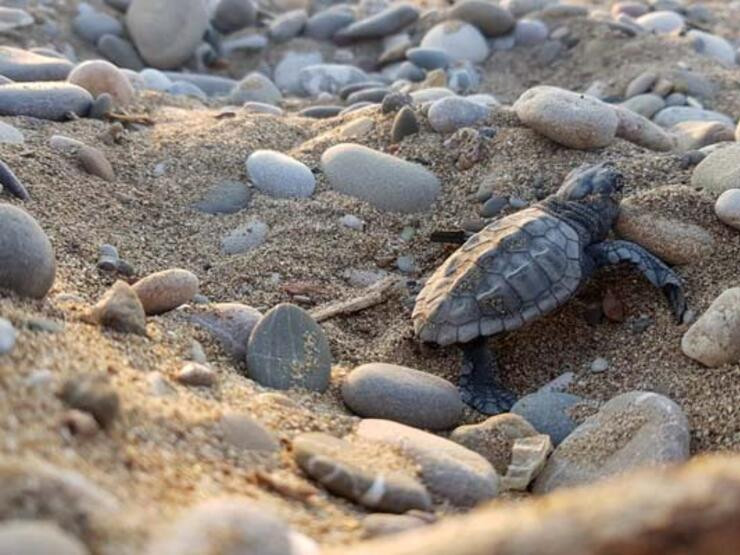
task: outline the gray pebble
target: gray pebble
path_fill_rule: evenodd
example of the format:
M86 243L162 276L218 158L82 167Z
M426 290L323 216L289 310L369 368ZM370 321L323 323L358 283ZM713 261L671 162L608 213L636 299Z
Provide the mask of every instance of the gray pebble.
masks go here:
M507 206L508 202L506 198L501 196L492 196L484 202L480 209L480 215L485 218L495 217Z
M252 198L252 194L250 190L244 183L236 181L223 181L213 186L205 195L194 207L198 211L210 214L230 214L235 213L248 207Z
M223 237L221 243L222 249L225 253L230 255L243 253L258 247L264 242L267 236L268 228L265 223L255 219L241 225Z
M512 408L511 412L520 415L537 429L541 433L549 435L554 445L558 445L576 428L577 424L567 412L571 407L584 401L584 399L575 395L554 391L540 391L521 398Z
M406 137L418 133L420 129L418 121L413 109L409 106L404 106L398 113L394 119L391 132L391 142L396 143L400 142Z
M87 115L94 100L89 92L82 88L73 84L53 82L36 82L34 83L17 83L0 86L0 115L15 116L21 115L44 119L62 121L66 120L71 112L81 117Z
M295 197L300 198L307 198L313 194L316 184L314 175L308 167L291 157L276 151L264 150L258 150L249 155L246 161L246 167L249 178L256 188L262 192L271 196L281 198Z
M431 106L428 113L429 123L438 133L451 133L463 127L471 127L487 118L490 113L490 109L480 104L461 97L451 96L435 101Z
M191 316L191 322L205 329L221 344L225 351L238 360L245 360L247 351L247 345L251 332L263 316L259 311L249 306L237 303L214 303L200 309Z
M51 57L20 49L7 46L0 46L0 74L16 82L55 81L64 81L75 65L67 59L57 57Z
M100 52L109 60L117 66L123 68L127 68L136 71L141 71L144 67L144 63L141 59L132 43L120 37L110 34L105 34L98 39L97 47Z
M604 358L600 357L593 360L590 366L590 371L593 373L598 373L605 372L609 367L609 362Z
M91 44L96 44L101 37L106 34L119 36L123 34L123 26L117 19L107 14L100 12L92 11L78 14L74 19L72 25L73 29L78 35Z
M409 4L399 4L390 7L376 14L352 24L338 31L334 36L335 41L341 44L345 44L352 41L380 38L395 33L419 19L419 9Z
M0 317L0 355L4 355L9 353L13 350L16 341L17 333L11 322L4 318Z

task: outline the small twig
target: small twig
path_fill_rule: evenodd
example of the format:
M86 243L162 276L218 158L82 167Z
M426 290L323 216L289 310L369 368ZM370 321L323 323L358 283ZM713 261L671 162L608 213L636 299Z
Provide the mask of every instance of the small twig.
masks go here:
M155 121L148 116L140 115L130 115L126 114L109 112L106 116L109 119L119 121L126 123L133 123L143 125L151 126L155 125Z
M271 489L284 496L306 502L313 496L318 494L319 490L309 485L294 479L285 479L270 473L265 472L261 470L257 470L254 474L254 479L257 484Z
M364 294L358 297L344 301L336 301L313 311L310 315L318 322L324 321L339 315L345 315L355 313L376 305L380 304L387 299L391 290L398 281L398 278L392 276L382 280L366 289Z

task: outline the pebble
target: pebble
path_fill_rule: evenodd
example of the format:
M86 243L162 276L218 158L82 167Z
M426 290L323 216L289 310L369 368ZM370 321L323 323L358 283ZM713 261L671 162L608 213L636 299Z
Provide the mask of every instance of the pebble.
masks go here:
M453 91L445 87L429 87L413 91L410 95L415 105L423 105L426 103L432 102L447 97L456 96Z
M605 404L598 413L590 417L567 437L556 449L549 459L545 468L535 482L532 490L537 493L546 493L560 487L580 485L647 467L682 462L689 458L689 429L688 422L681 408L673 401L661 395L649 392L633 391L615 397Z
M243 111L249 113L260 113L273 115L278 116L282 116L285 112L279 107L259 102L249 101L250 102L245 102L242 108Z
M131 286L122 280L117 280L85 317L88 322L105 326L119 332L146 335L146 314L138 296Z
M499 477L489 462L480 455L458 444L444 438L398 423L385 420L367 419L361 421L357 429L357 436L364 439L383 442L392 445L411 458L420 468L420 477L431 493L445 498L456 506L467 507L495 497L499 490Z
M696 29L687 31L686 36L691 42L697 52L714 59L722 65L726 67L731 68L736 66L735 55L735 49L727 40L719 36Z
M316 40L329 40L340 30L347 27L355 22L355 15L353 11L341 5L331 7L325 10L317 12L309 18L306 24L304 32L305 35Z
M406 58L419 67L428 70L432 70L440 68L447 68L454 60L449 56L445 50L438 48L433 48L415 47L406 51Z
M194 85L208 96L226 96L233 90L237 83L234 79L227 78L216 75L197 73L192 73L168 71L163 73L172 82L183 81Z
M25 520L5 520L0 526L0 555L89 555L87 548L75 537L65 532L57 525L49 522Z
M23 144L25 140L23 133L15 127L9 124L0 121L0 143L5 144Z
M10 168L5 162L0 161L0 192L5 190L12 195L24 201L30 199L30 195L25 187Z
M303 109L298 112L298 116L317 119L325 119L334 117L340 115L343 110L343 106L329 105L317 105L315 106L310 106Z
M384 97L381 106L381 113L386 114L395 113L399 111L404 107L413 104L413 100L410 94L399 92L392 92Z
M10 353L13 349L16 343L17 333L11 322L4 318L0 317L0 356Z
M0 115L11 116L28 116L43 119L61 121L67 120L70 113L80 116L86 116L93 102L93 98L88 91L76 85L58 82L35 82L33 83L17 83L0 86Z
M461 97L454 96L441 99L434 102L429 109L428 114L429 122L433 129L439 133L451 133L463 127L470 127L482 122L489 116L490 112L489 108L480 104Z
M601 373L606 371L609 367L609 363L606 359L602 357L598 357L591 362L590 367L590 371L593 373Z
M382 38L395 33L419 19L419 9L407 3L401 3L387 8L377 13L343 28L333 35L334 40L341 44L345 44L352 41Z
M424 167L357 144L347 143L334 146L325 151L321 159L322 167L332 188L344 194L358 198L369 203L381 211L409 213L428 210L437 197L440 190L439 179Z
M502 7L508 10L515 18L519 18L531 12L542 10L549 5L557 2L559 0L503 0L498 4Z
M541 472L544 468L548 457L552 450L552 445L549 435L537 435L530 437L515 439L512 448L511 463L501 481L502 488L506 490L526 491L530 484Z
M285 154L270 150L257 150L249 155L246 161L246 166L248 177L258 190L273 197L282 198L306 198L311 196L315 189L316 183L314 175L306 165Z
M201 555L209 553L256 555L299 555L294 552L288 527L265 507L257 503L250 497L227 497L212 498L186 510L176 521L157 535L145 551L146 555Z
M480 216L486 218L491 218L496 216L507 206L508 202L505 197L494 195L484 202L480 209Z
M735 140L735 130L733 126L718 122L706 122L688 121L679 123L672 127L670 131L675 136L676 149L680 152L685 152L693 150L698 150L706 146L722 142L731 142Z
M248 207L252 198L252 192L244 183L237 181L223 181L210 188L201 200L197 203L193 205L194 209L209 214L232 214L240 211Z
M734 364L740 361L740 288L736 287L726 290L714 300L707 310L698 318L684 335L681 342L681 347L684 354L708 367L713 368L728 364Z
M213 11L211 21L216 28L224 34L228 34L239 30L254 24L257 18L257 8L255 4L252 0L220 0Z
M625 97L628 99L641 94L648 93L653 87L660 77L659 74L651 70L647 70L635 77L627 86L625 93Z
M715 242L711 234L703 228L697 225L663 217L657 214L642 209L629 199L625 199L621 204L619 216L615 225L615 229L620 236L642 246L669 264L695 264L701 260L709 257L715 249Z
M394 119L391 130L391 142L395 144L400 142L406 137L419 133L420 127L415 112L410 106L404 106L397 114Z
M131 42L115 35L109 34L105 34L97 41L97 48L105 57L118 67L130 69L136 71L141 71L144 67L144 63L137 51Z
M669 34L678 32L684 27L684 18L678 13L671 11L655 11L641 16L636 19L637 24L649 31L658 34Z
M95 45L102 36L107 34L119 36L124 34L123 25L115 18L105 13L94 11L81 11L74 19L71 26L78 35L91 44Z
M252 72L246 76L234 86L228 97L229 102L236 104L242 104L249 101L254 102L259 102L272 105L278 104L282 99L282 95L280 91L270 79L262 74L257 72Z
M671 106L661 110L654 116L653 121L657 124L663 127L669 128L679 123L689 121L715 121L734 126L733 120L726 115L718 112L687 106Z
M324 91L332 94L336 94L344 87L349 84L367 81L368 77L366 73L355 66L339 64L317 64L304 67L298 72L298 77L303 93L310 96L317 96Z
M217 376L213 370L204 364L196 362L189 362L184 365L177 373L175 377L178 382L185 385L193 386L212 387L216 382Z
M308 15L304 9L297 9L283 13L279 15L271 21L268 27L268 34L273 41L278 42L285 42L299 35L307 23Z
M642 2L620 1L612 5L611 10L611 14L616 17L621 14L627 15L633 18L637 18L649 12L649 7Z
M331 370L331 354L328 342L321 328L303 308L283 302L266 313L253 329L247 347L247 375L262 385L278 389L299 388L322 392L328 388Z
M183 81L176 81L170 85L166 91L169 94L177 96L185 96L199 99L204 102L207 100L207 94L195 85L189 82Z
M451 440L483 456L495 469L501 475L505 474L511 461L512 450L515 440L538 435L538 433L533 426L520 416L512 413L505 413L490 417L484 421L477 424L465 425L456 428L450 435Z
M667 101L658 95L650 93L633 95L620 105L647 118L651 118L658 112L667 106Z
M208 14L202 0L133 0L126 14L126 22L128 30L142 58L151 66L161 69L177 68L191 57L200 43L208 26Z
M357 231L363 231L365 227L365 222L359 218L350 214L348 214L341 217L339 221L344 226Z
M426 33L421 42L420 46L426 48L435 48L443 50L454 60L468 60L474 63L481 63L489 56L489 49L485 39L479 30L474 26L459 20L448 20L435 26Z
M92 175L99 177L104 180L111 182L115 180L115 173L110 163L103 152L96 148L84 144L76 153L78 160L86 172Z
M134 284L133 289L138 296L147 315L153 315L165 313L189 302L198 291L199 283L197 276L188 270L180 269L169 269L148 275Z
M172 80L160 71L152 68L148 68L141 71L140 75L144 82L145 89L160 91L164 92L168 90L173 84Z
M340 134L341 138L347 140L360 139L368 135L375 127L375 122L373 118L367 117L360 117L351 121L340 129Z
M305 433L294 438L292 445L293 455L297 463L302 470L332 493L345 498L370 509L394 513L401 513L414 509L429 511L432 506L431 498L425 487L414 478L399 472L386 473L375 464L362 447L323 433Z
M613 108L595 98L550 86L537 86L523 93L515 103L513 107L522 122L539 133L558 143L571 148L589 150L607 146L613 142L620 121Z
M495 37L503 35L507 33L513 29L516 22L511 13L506 9L494 4L481 0L463 0L463 1L455 3L448 13L448 18L461 20L474 25L488 37Z
M7 7L0 7L0 32L5 33L17 29L33 25L34 21L33 17L26 11L19 9Z
M255 219L249 221L239 226L227 234L222 238L221 245L223 252L229 255L240 254L256 248L263 244L267 238L268 226L262 221Z
M535 392L525 396L518 400L510 411L522 417L527 421L540 433L550 436L553 444L557 446L576 428L577 424L574 419L570 416L569 411L574 405L584 402L583 398L567 393L549 390Z
M548 27L542 22L537 20L519 19L516 23L514 34L515 44L518 46L534 46L545 42L549 33ZM555 42L551 47L553 52L558 53L555 49L559 43Z
M263 316L259 311L249 306L238 303L214 303L206 306L195 313L191 317L192 322L208 331L234 359L242 361L246 359L248 340L253 329Z
M653 151L664 152L672 150L675 146L675 141L673 136L668 133L663 129L648 119L632 111L619 106L613 106L618 119L618 124L616 135L633 143Z
M9 290L23 297L42 298L48 293L54 283L56 268L55 255L47 235L32 216L20 208L7 204L0 203L0 260L5 261L0 267L0 289Z
M113 110L114 104L113 97L108 93L101 93L94 101L87 116L92 119L103 119Z
M740 189L728 189L719 196L715 205L715 213L720 220L727 225L736 229L740 230Z
M368 88L351 93L346 99L348 104L352 104L360 102L364 102L381 103L385 97L391 92L387 87L377 87L375 88Z
M232 446L240 450L271 452L275 452L280 450L280 443L273 433L269 430L261 423L249 414L242 412L227 412L221 416L218 425L221 433L225 441Z
M740 145L731 145L716 150L704 158L695 168L692 174L691 181L692 187L703 189L714 195L718 196L727 190L740 188Z
M71 408L91 414L102 429L110 428L120 411L120 401L118 393L111 386L105 376L84 375L69 379L63 384L59 394L60 399Z
M342 397L346 405L354 412L363 417L387 419L403 423L414 427L432 430L445 430L454 427L462 416L463 405L457 388L447 381L434 375L398 365L382 363L372 363L359 366L349 373L342 386Z
M391 535L403 532L424 526L429 523L412 513L399 515L382 513L374 513L368 515L362 519L362 525L365 533L365 537L372 538Z
M316 66L321 64L322 60L322 56L320 52L312 52L310 51L300 52L288 51L276 66L273 75L274 82L279 89L285 93L292 94L306 94L302 86L300 76L300 72L303 68Z
M0 74L16 82L57 81L64 81L74 66L69 60L62 58L47 56L24 50L7 46L0 46Z

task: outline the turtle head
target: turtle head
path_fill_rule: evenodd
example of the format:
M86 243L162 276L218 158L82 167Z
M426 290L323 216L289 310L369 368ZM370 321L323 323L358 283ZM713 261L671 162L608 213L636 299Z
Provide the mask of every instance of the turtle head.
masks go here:
M595 165L583 165L571 171L566 177L556 195L562 201L578 203L581 207L588 207L590 230L595 238L602 238L606 236L611 228L619 210L619 204L622 196L623 176L611 163L606 162Z

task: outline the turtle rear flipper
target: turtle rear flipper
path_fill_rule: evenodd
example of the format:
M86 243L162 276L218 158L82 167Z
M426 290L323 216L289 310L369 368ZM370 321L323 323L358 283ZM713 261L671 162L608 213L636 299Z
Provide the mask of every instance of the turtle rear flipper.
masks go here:
M508 412L516 401L516 396L502 385L498 379L498 367L493 353L488 349L484 338L479 338L471 342L460 346L463 351L463 368L460 376L459 385L462 400L479 412L488 415L493 415Z

